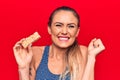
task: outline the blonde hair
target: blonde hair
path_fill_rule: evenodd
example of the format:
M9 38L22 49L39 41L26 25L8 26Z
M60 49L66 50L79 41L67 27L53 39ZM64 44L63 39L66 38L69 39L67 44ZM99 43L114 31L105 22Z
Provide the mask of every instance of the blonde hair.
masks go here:
M76 40L73 44L74 45L72 45L67 49L66 54L66 56L67 68L63 73L62 75L61 73L59 80L65 80L66 76L69 75L70 75L70 80L77 80L79 76L78 72L79 74L81 71L81 64L82 58L81 51L77 42Z

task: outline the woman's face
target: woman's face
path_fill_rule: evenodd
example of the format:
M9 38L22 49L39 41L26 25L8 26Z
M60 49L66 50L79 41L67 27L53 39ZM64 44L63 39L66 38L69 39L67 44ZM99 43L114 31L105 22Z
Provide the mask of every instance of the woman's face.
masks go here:
M61 11L56 12L53 18L52 22L51 27L48 27L48 31L51 36L54 46L55 45L58 47L62 48L66 48L73 44L73 43L78 35L79 31L78 25L78 21L76 17L74 16L72 12L68 11L61 10Z

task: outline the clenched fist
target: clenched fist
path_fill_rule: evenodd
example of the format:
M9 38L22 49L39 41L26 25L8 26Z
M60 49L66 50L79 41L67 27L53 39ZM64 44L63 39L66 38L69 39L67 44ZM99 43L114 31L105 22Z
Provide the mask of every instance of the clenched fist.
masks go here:
M101 39L97 39L95 38L92 40L91 41L88 46L88 54L94 56L95 56L105 49L105 47L102 42Z

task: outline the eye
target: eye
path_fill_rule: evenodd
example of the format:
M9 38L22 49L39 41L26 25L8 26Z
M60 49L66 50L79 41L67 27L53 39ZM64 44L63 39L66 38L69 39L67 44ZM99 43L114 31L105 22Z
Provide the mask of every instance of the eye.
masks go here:
M57 24L54 26L61 27L63 25Z
M74 28L76 26L72 25L67 26L70 28Z

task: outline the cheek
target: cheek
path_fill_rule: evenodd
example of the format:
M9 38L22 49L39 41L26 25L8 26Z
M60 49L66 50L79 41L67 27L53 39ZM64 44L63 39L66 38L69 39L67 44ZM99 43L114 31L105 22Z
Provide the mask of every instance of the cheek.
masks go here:
M77 34L77 30L72 30L74 31L70 31L71 37L78 37L76 36Z
M53 35L57 35L60 31L60 29L55 28L51 28L51 34Z

